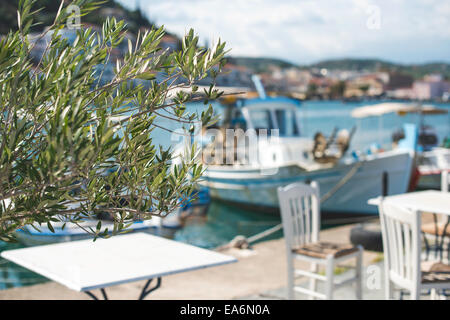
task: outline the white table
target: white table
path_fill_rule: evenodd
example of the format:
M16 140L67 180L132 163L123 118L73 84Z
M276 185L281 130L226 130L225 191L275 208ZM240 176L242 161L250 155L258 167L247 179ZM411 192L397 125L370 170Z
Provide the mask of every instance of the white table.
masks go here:
M437 224L438 222L436 214L448 215L448 219L445 225L445 231L450 221L450 193L446 192L431 190L420 191L384 197L384 202L393 204L402 207L417 211L421 213L426 212L433 213L434 217L434 223ZM443 249L446 233L439 235L437 231L435 235L437 246L436 255L439 254L441 260L443 257ZM368 202L371 205L379 205L381 197L369 199ZM425 243L428 258L429 248L428 243L425 236Z
M108 299L104 288L115 285L142 280L148 280L139 298L142 299L151 292L159 288L162 276L235 262L235 258L212 251L144 233L134 233L125 235L115 236L109 239L85 240L3 251L1 256L15 263L64 285L73 290L86 293L92 298L98 300L89 290L100 289L104 298ZM153 279L157 279L157 283L152 289L148 288Z
M422 212L433 212L431 213L450 215L450 193L446 192L437 191L431 190L421 191L389 196L384 197L384 202L404 207ZM376 198L368 199L368 204L373 205L379 205L381 197Z

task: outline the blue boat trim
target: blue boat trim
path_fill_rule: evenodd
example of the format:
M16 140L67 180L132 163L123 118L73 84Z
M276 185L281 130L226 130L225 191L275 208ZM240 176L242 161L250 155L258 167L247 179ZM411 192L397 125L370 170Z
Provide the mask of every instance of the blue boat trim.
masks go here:
M243 105L241 106L247 106L251 104L255 104L272 102L289 103L300 107L301 103L299 100L297 100L285 97L268 97L264 99L260 98L256 98L243 100Z
M312 174L308 176L303 175L301 176L292 176L284 178L270 179L272 180L266 179L256 179L248 181L239 180L233 179L219 178L203 177L206 181L214 183L215 182L220 183L224 183L232 185L245 185L243 186L252 185L261 185L280 184L299 181L300 180L314 180L320 178L337 177L341 175L337 171L332 173L326 173Z

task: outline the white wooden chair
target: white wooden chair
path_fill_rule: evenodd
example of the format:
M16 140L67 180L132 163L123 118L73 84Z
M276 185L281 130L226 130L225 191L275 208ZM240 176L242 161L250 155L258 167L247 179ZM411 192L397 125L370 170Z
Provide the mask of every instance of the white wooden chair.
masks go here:
M407 290L411 293L411 299L416 300L420 298L420 294L422 290L450 288L450 266L437 262L428 265L428 271L421 270L421 220L420 213L404 208L396 207L381 201L379 207L380 219L382 230L383 245L385 265L385 280L386 298L391 300L393 296L394 286Z
M449 192L450 180L450 170L443 170L441 174L441 190L444 192Z
M428 257L432 251L434 253L434 257L439 259L448 263L450 260L450 217L443 215L439 215L433 214L434 221L432 222L421 225L421 229L424 235L425 245L427 250L425 255ZM441 192L449 192L450 178L450 170L443 170L441 174ZM434 243L434 245L430 245L430 242Z
M334 289L349 283L356 282L356 299L362 299L362 247L354 247L350 245L332 243L319 241L320 221L320 195L317 183L312 181L311 185L297 183L278 188L278 194L285 238L287 255L288 281L288 299L293 299L295 292L304 293L311 298L332 299ZM336 284L334 277L334 269L337 264L351 258L356 258L356 276ZM311 263L311 272L294 268L294 258ZM310 278L310 285L309 289L295 285L295 279L302 276ZM316 291L316 280L325 281L325 294ZM325 265L325 275L318 274L318 265Z

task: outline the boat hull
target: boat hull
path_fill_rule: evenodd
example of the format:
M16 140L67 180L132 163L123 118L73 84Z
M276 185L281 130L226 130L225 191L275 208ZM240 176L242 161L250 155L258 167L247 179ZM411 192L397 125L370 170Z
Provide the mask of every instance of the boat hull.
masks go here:
M259 169L248 169L208 167L203 184L209 187L211 197L218 200L258 208L265 208L269 211L277 211L278 205L277 188L291 183L317 181L320 187L320 192L322 197L335 187L354 167L356 163L340 164L328 169L324 169L306 172L295 166L279 167L277 173L270 175L262 175ZM382 172L388 172L388 195L399 194L408 191L413 165L413 153L406 151L390 151L368 157L358 168L348 181L321 204L322 210L332 212L367 214L378 214L378 208L367 204L368 199L382 195Z
M142 221L136 221L126 229L130 232L147 232L163 236L172 237L176 230L182 227L186 220L191 217L198 216L205 216L209 207L210 197L207 189L200 189L192 194L194 201L188 201L179 208L165 217L154 216L150 219ZM93 235L86 232L77 225L69 222L65 224L62 222L56 222L52 224L54 230L50 230L47 225L35 226L38 230L29 225L15 231L17 239L26 246L30 246L72 241L88 239L93 239ZM91 228L95 230L98 222L98 220L87 219L79 223L86 229ZM110 221L106 220L102 222L102 229L108 228L108 230L113 230L115 225Z
M441 190L441 175L442 171L446 170L450 170L450 149L444 148L434 148L433 150L421 153L419 156L419 166L418 164L419 178L417 188L421 190L430 189Z
M63 230L61 221L53 224L54 231L51 231L46 225L39 226L39 231L28 225L20 229L16 230L15 234L19 242L27 246L43 245L48 244L90 239L94 238L93 234L88 233L72 223L68 222ZM146 221L139 221L132 224L128 229L132 232L145 232L155 227ZM98 221L93 220L91 221L87 221L80 223L85 227L90 227L94 229ZM103 222L103 228L108 227L111 231L113 228L112 223L108 222Z
M420 174L417 186L418 191L419 190L427 190L431 189L436 190L440 190L441 188L441 172L436 172L438 173Z

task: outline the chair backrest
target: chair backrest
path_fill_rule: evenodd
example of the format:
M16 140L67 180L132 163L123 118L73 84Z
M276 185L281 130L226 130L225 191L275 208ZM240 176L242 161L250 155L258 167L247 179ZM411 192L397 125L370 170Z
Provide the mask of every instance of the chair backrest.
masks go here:
M392 281L405 288L412 289L420 284L420 264L421 242L420 234L421 222L419 213L405 208L401 208L382 201L379 206L380 219L382 230L383 245L386 268L386 276L389 276Z
M450 178L450 170L443 170L441 174L441 190L444 192L449 192Z
M297 248L305 244L318 241L320 228L320 196L318 184L313 182L309 185L301 183L296 183L283 187L278 187L278 195L283 225L283 229L286 242L289 249Z

